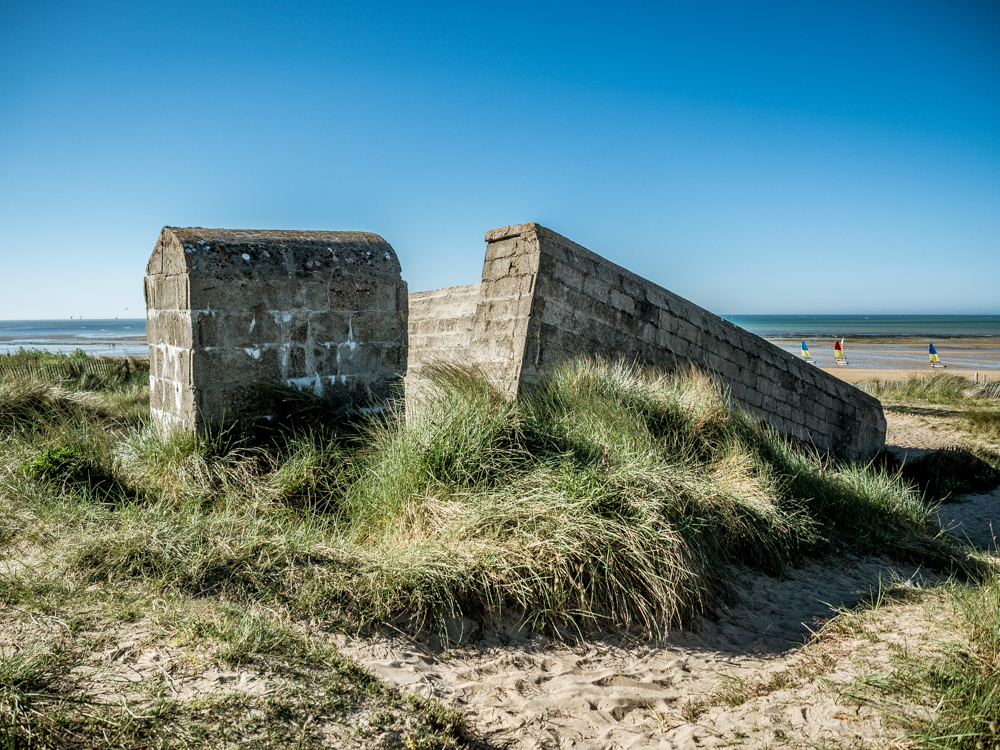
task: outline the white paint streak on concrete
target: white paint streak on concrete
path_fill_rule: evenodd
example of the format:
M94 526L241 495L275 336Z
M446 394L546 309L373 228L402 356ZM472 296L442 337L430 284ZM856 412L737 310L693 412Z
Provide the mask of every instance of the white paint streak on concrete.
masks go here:
M345 343L338 345L338 363L339 361L339 348L346 346L352 353L358 347L358 343L353 340L353 314L351 314L348 319L349 323L348 339Z
M322 386L320 377L317 373L315 376L310 376L286 379L285 381L288 386L298 388L302 390L312 390L318 396L322 395Z

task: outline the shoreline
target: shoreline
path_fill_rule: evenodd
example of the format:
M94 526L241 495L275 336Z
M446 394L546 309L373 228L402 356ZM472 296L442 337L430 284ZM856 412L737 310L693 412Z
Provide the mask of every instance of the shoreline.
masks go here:
M817 368L839 379L853 384L874 381L900 381L904 382L912 378L927 377L936 374L946 374L964 377L970 381L970 385L974 383L977 373L979 382L1000 382L1000 369L983 369L977 370L960 368L932 369L928 367L920 369L910 368L864 368L847 366L841 367L820 367Z
M140 337L114 338L94 338L82 339L69 337L65 338L53 338L49 340L24 342L19 340L5 340L0 337L0 345L9 347L20 346L29 350L34 347L43 346L70 346L76 344L81 346L88 345L126 344L141 345L149 345L145 336Z
M830 342L832 347L833 340L847 339L845 345L862 347L879 346L918 347L933 343L939 348L993 348L1000 349L1000 337L957 335L943 336L855 335L847 334L843 336L822 335L812 336L759 336L776 345L799 345L803 339L808 344ZM947 341L939 346L937 341Z
M925 375L936 372L959 375L974 381L976 372L990 381L1000 379L1000 337L974 336L954 336L932 340L928 337L891 335L866 337L862 339L848 339L843 347L849 365L837 368L833 354L834 337L760 337L797 358L801 359L801 342L805 339L815 365L843 380L859 382L866 379L889 380L903 380L918 373ZM44 341L0 340L0 355L16 353L17 349L71 352L78 348L93 356L148 356L148 342L145 336L86 338L47 336ZM945 368L931 368L926 345L933 342Z
M973 374L977 371L1000 371L1000 340L981 336L957 336L949 338L882 336L862 340L847 338L843 346L848 364L845 368L837 367L833 349L835 338L831 336L820 338L764 337L768 342L801 359L801 342L805 341L815 363L821 368L912 371L931 371L927 345L933 344L943 364L947 365L943 372L966 371Z

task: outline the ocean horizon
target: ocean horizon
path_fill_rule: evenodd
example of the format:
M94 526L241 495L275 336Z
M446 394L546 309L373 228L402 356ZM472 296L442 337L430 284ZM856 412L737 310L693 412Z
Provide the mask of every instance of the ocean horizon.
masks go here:
M774 338L789 336L800 337L943 337L948 338L969 336L1000 337L1000 315L833 315L724 315L720 317L757 335Z
M843 337L859 339L883 337L947 339L965 337L1000 338L1000 315L722 315L724 319L755 334L768 338L808 338ZM148 356L145 318L123 319L0 320L0 353L13 353L22 348L70 354L79 348L89 355Z
M61 320L0 320L0 353L13 353L23 349L35 349L55 353L71 354L79 348L89 355L148 356L148 347L146 341L146 319L85 319Z

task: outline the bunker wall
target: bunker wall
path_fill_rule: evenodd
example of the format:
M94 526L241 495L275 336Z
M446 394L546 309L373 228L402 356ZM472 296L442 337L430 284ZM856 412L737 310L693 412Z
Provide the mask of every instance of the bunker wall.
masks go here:
M480 295L480 283L409 294L408 324L409 348L407 375L417 375L424 364L436 361L446 361L456 354L464 356L470 342L472 325Z
M262 383L275 382L306 389L328 398L343 411L385 401L406 371L407 293L393 249L378 235L343 232L275 232L165 228L150 260L145 282L148 336L151 356L151 416L169 429L203 430L210 424L236 420L267 420L273 416L273 402L261 390Z
M817 448L853 460L867 460L884 447L886 423L879 401L773 345L543 227L527 223L488 232L481 296L473 326L471 353L513 395L522 383L532 383L543 369L580 353L619 358L672 368L692 364L716 374L729 387L732 397L777 429Z
M147 336L150 358L150 412L153 420L168 429L195 430L197 415L192 363L194 354L191 313L187 302L189 293L187 275L174 268L163 268L161 258L156 270L144 278L144 290L147 308Z

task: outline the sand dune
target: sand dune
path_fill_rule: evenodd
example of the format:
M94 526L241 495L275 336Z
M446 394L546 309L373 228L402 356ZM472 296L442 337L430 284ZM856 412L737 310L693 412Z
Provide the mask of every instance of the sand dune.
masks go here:
M836 611L869 600L881 585L919 586L940 581L936 575L876 558L840 557L803 564L778 579L739 568L732 573L735 602L728 610L699 620L690 631L673 632L666 640L629 642L596 632L573 644L515 630L481 633L467 622L464 642L445 650L388 629L374 639L335 636L339 647L388 682L465 710L471 723L492 746L516 748L694 748L730 745L762 748L776 743L803 746L893 745L902 734L871 709L846 706L837 694L860 674L888 666L889 646L923 649L950 635L927 620L927 608L900 606L877 635L814 639L814 635ZM1000 531L1000 489L939 508L941 525L985 548L997 549L992 529L994 517ZM939 429L909 415L889 413L889 440L899 452L958 444L960 433ZM750 687L750 698L736 706L718 698L721 690Z

